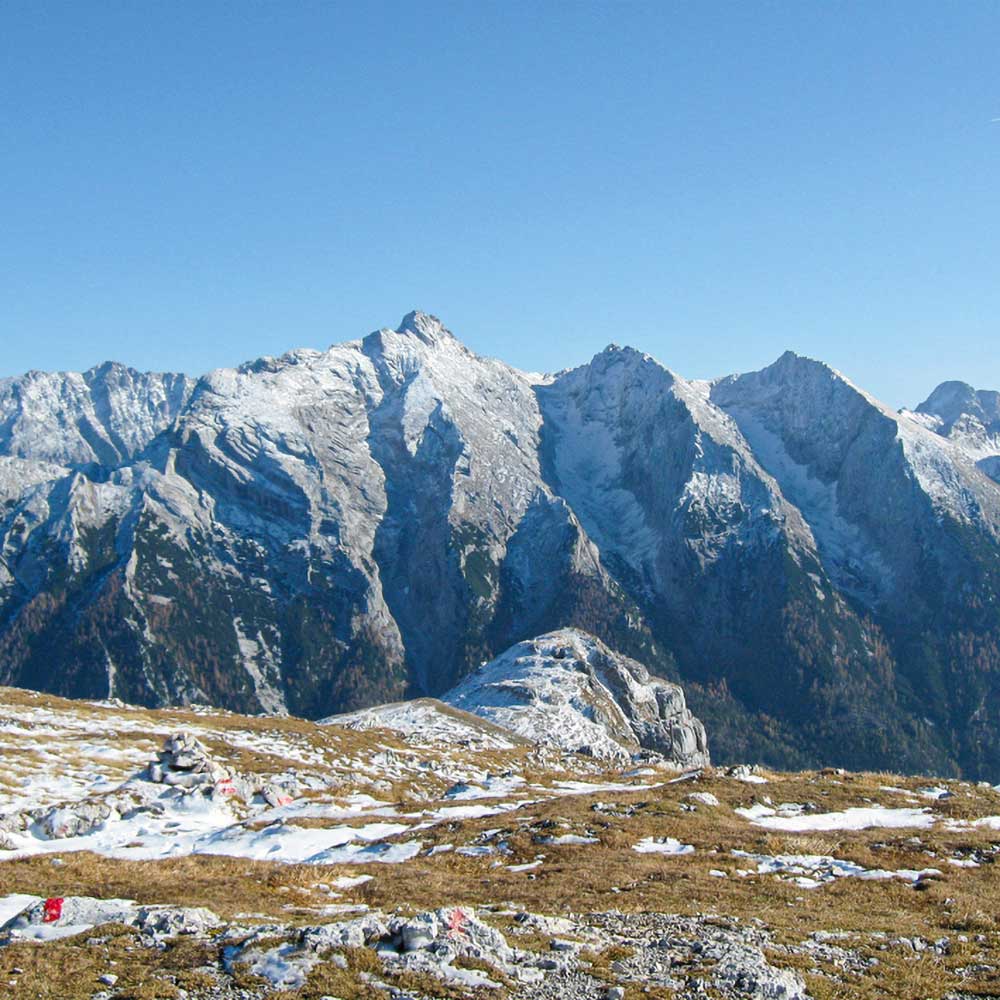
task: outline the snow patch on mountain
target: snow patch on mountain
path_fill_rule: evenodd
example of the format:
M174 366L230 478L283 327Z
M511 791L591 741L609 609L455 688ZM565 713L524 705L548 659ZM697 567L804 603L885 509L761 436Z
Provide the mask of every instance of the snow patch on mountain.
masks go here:
M482 718L434 699L422 698L413 700L378 706L321 720L320 724L338 725L360 731L383 728L391 730L415 745L462 745L485 749L511 749L518 741L510 732Z
M812 542L822 555L827 571L837 584L849 593L862 594L871 589L873 583L880 588L892 585L892 570L871 545L860 528L845 517L839 509L837 482L825 482L814 474L808 466L796 462L789 453L781 437L766 427L750 412L734 406L731 411L757 458L781 486L782 493L802 514Z
M688 711L680 687L651 676L638 662L613 652L593 636L575 629L563 629L517 644L479 670L442 697L445 702L475 714L532 741L568 751L583 751L601 758L625 760L644 749L660 753L681 767L704 767L709 760L704 728Z

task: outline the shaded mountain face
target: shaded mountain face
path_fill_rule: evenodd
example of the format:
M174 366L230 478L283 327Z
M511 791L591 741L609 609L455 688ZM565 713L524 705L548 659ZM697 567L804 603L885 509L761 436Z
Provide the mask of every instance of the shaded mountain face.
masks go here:
M301 350L190 380L107 365L82 375L30 375L0 382L0 683L149 704L208 702L243 711L289 712L317 717L413 695L444 693L484 662L521 640L570 625L589 632L659 676L682 681L692 709L706 724L717 762L749 757L795 767L824 763L991 776L1000 771L1000 702L1000 487L954 431L967 413L929 412L895 414L825 365L789 354L763 371L708 383L687 381L640 352L612 346L581 368L541 379L471 353L433 317L413 312L399 326L322 352ZM990 394L972 394L983 412L969 415L988 428Z

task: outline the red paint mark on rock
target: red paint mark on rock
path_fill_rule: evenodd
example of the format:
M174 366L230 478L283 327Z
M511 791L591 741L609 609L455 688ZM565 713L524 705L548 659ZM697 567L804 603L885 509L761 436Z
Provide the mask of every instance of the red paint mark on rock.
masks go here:
M449 919L449 927L448 936L454 938L465 934L464 926L467 921L467 916L461 908L456 908L451 911Z
M60 897L50 898L45 900L43 910L43 923L52 923L56 922L61 918L64 899Z

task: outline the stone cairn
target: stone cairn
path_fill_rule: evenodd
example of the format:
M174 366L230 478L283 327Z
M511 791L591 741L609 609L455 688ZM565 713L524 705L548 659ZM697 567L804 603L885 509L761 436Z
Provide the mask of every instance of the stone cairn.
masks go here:
M293 779L286 777L279 781L240 775L214 761L205 746L191 732L181 731L168 737L158 757L149 767L149 778L152 782L165 784L187 791L201 790L205 793L222 798L238 798L249 803L258 793L268 805L275 807L290 804L297 790Z
M215 785L232 780L233 776L230 771L213 761L204 745L189 732L179 732L165 739L164 747L158 756L158 761L150 763L149 776L151 781L189 789Z

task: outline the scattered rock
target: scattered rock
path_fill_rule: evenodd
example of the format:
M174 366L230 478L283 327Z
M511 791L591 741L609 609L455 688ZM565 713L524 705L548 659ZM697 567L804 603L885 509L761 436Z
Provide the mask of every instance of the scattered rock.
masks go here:
M720 801L715 795L709 792L694 792L689 794L685 797L687 801L711 807L716 807L720 806Z
M201 936L220 925L220 919L208 908L197 907L151 906L140 908L135 919L136 925L143 931L159 938L168 938L180 935Z

